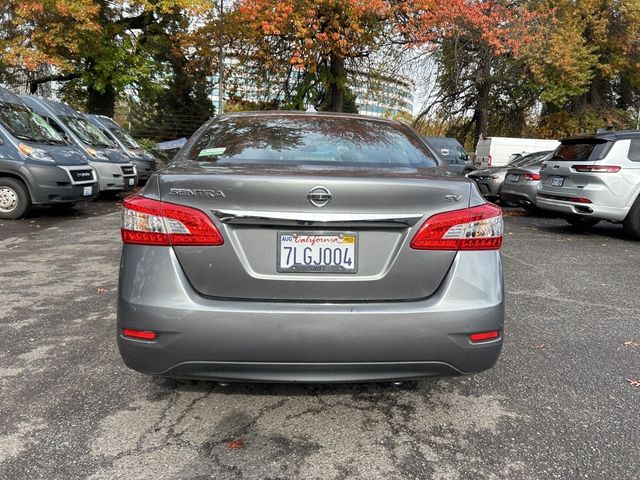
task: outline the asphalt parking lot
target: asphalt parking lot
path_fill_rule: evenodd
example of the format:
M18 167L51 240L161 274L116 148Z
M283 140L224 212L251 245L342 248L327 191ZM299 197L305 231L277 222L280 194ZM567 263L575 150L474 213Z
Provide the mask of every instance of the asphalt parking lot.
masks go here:
M0 222L0 398L0 479L59 479L82 478L280 479L297 478L338 479L390 479L423 478L444 479L639 478L640 449L640 312L640 243L626 240L619 225L602 224L583 234L569 227L562 220L524 216L508 216L503 253L507 299L506 340L502 355L494 370L471 377L437 378L399 385L229 385L152 379L125 368L115 346L115 300L120 247L117 203L94 204L52 217L36 214L16 222Z

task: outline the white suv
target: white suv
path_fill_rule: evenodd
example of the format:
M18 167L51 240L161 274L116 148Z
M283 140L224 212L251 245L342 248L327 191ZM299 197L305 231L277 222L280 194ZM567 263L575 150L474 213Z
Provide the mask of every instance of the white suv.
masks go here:
M622 222L627 233L640 240L640 131L623 131L563 139L551 158L543 164L541 182L537 196L537 207L563 213L567 221L577 226L593 226L601 220Z

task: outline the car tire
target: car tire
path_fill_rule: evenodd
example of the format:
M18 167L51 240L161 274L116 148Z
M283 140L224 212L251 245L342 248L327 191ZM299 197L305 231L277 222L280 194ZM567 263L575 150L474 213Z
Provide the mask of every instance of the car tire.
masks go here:
M640 240L640 197L638 197L630 210L624 220L623 223L624 230L627 235L634 239Z
M586 217L578 215L574 215L566 217L565 216L565 220L574 227L580 229L587 229L592 227L599 223L600 219L590 217Z
M31 199L27 187L22 181L13 178L3 177L0 180L0 219L17 219L22 217L27 214L31 207Z

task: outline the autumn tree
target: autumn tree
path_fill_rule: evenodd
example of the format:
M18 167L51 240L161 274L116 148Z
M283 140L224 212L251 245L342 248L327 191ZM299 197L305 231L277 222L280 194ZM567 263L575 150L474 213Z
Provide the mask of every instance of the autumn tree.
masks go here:
M20 69L29 83L31 93L35 93L40 85L54 80L63 82L74 80L85 91L86 109L91 112L113 115L117 95L130 85L141 85L162 82L163 66L159 65L154 57L155 49L158 45L155 38L166 36L163 25L177 10L195 14L212 7L208 0L10 0L5 5L6 13L0 20L0 42L4 52L5 69Z
M284 0L240 0L239 11L250 32L254 32L249 38L255 46L255 55L269 67L279 70L283 59L289 66L286 76L299 73L303 80L299 85L309 82L309 75L318 76L322 84L326 85L329 92L331 110L341 111L347 78L346 65L350 60L368 56L376 47L380 34L385 27L384 22L390 16L391 2L379 0Z

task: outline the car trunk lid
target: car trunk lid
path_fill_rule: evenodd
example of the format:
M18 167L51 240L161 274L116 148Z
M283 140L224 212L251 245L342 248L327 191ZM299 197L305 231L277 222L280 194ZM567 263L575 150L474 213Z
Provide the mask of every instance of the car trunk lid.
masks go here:
M439 176L434 169L394 169L263 166L257 165L220 166L191 163L166 169L159 178L160 197L164 201L198 208L212 218L226 241L221 247L173 247L186 276L197 291L203 295L221 298L292 301L382 301L424 298L432 294L441 283L456 254L451 251L419 251L408 248L412 236L425 219L436 213L464 208L469 205L471 185L467 180ZM357 268L347 273L331 272L279 272L279 242L284 234L313 235L319 233L353 237L357 243ZM332 197L324 207L314 206L309 198L310 192L321 187Z

